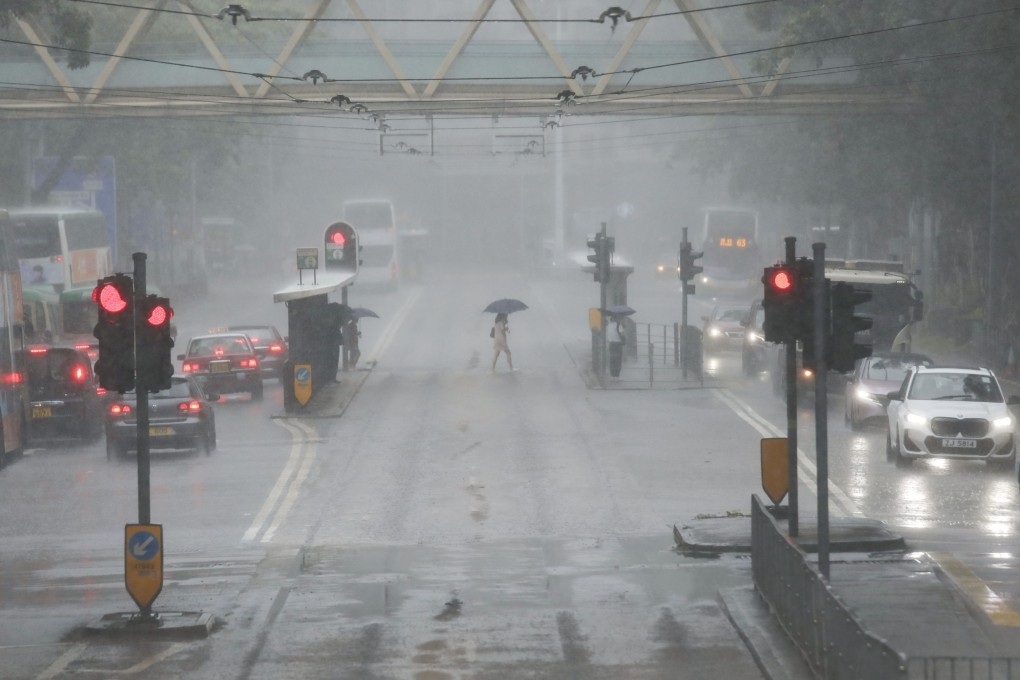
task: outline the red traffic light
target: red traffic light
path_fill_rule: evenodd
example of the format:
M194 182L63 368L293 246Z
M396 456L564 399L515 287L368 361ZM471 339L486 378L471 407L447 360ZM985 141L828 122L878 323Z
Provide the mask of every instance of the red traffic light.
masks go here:
M789 291L793 289L794 285L793 277L789 271L784 269L779 269L772 272L768 284L774 290L781 293Z
M119 289L113 283L105 283L95 289L93 294L93 298L98 301L103 310L110 313L119 313L125 310L128 306L128 302L124 297Z
M160 326L166 323L173 315L171 310L162 304L158 304L153 306L147 319L147 323L153 326Z
M328 236L330 243L341 246L344 246L346 242L346 238L343 232L339 230L336 230L331 233Z

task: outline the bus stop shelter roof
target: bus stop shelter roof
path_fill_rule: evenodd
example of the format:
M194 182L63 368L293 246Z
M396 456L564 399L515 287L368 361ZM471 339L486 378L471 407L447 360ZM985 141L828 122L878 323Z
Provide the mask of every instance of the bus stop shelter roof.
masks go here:
M352 284L356 278L356 273L318 272L315 277L315 283L296 283L273 293L273 302L286 302L321 295L325 295L348 286ZM312 276L311 271L306 271L303 275L311 280Z

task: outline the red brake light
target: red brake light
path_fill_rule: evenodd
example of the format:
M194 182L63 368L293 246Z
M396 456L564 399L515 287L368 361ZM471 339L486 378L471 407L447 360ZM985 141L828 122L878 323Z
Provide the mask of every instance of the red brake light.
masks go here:
M201 411L203 407L200 401L194 400L193 401L180 403L178 406L179 411L183 412L187 412L196 413Z
M30 354L37 355L46 354L48 351L48 349L44 347L32 347L28 350Z
M240 367L245 368L257 368L258 364L257 358L252 357L254 358L242 359L239 362Z
M70 376L72 381L78 383L84 382L88 376L88 371L84 366L76 365L71 368Z
M109 410L112 416L121 416L130 414L132 412L132 408L127 404L122 403L118 403L110 406Z
M76 343L74 346L75 349L82 351L86 351L92 348L89 343Z
M107 391L106 389L100 386L96 386L96 392L97 396L102 396L106 395Z
M222 356L226 353L225 352L223 347L216 347L214 350L214 354L217 356Z
M9 385L15 385L23 383L24 378L22 374L17 372L13 372L9 373L0 374L0 384Z
M283 353L283 346L278 343L274 343L269 346L269 351L273 353Z
M182 372L193 372L199 370L199 367L197 363L184 362L182 365Z

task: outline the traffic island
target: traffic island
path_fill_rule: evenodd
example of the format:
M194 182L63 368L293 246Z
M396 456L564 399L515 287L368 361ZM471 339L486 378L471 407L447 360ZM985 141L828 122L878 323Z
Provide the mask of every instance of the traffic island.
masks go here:
M160 639L202 639L208 637L217 619L211 614L203 612L153 612L147 615L136 611L106 614L99 619L86 625L84 630L87 634L114 637L142 637Z
M692 555L714 555L730 552L746 553L751 551L751 516L742 514L729 514L725 516L697 518L680 527L674 525L673 532L677 550ZM847 517L830 519L829 540L830 550L834 552L861 552L868 553L906 551L906 544L902 536L893 533L882 521L864 518ZM818 532L816 520L802 518L799 524L798 536L787 538L800 549L809 553L817 551ZM787 528L787 519L776 518L777 523L782 528Z

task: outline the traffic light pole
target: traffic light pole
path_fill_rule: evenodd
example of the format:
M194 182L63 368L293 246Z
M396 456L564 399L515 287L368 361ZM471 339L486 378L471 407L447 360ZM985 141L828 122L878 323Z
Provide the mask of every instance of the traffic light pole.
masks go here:
M828 470L827 429L827 373L826 348L830 314L827 283L825 279L825 243L814 243L812 247L814 260L814 349L816 358L815 381L815 406L816 452L818 519L817 533L818 537L818 568L823 577L828 581L830 576Z
M137 371L135 383L137 426L137 463L139 524L150 525L150 496L149 413L148 388L150 376L141 371ZM141 324L145 323L144 315L141 311L146 297L146 253L137 252L132 255L134 266L133 278L134 282L134 352L137 357L139 353L138 341L144 336L139 331Z
M796 340L790 340L785 343L786 360L785 364L786 378L787 428L788 450L788 501L789 507L788 530L790 537L797 537L799 533L798 453L797 415L797 365ZM796 237L785 237L786 264L793 268L796 261Z
M688 309L689 281L684 280L681 315L681 363L682 379L686 381L688 374L688 349L687 345L689 340L687 328L688 324ZM682 231L681 253L690 249L688 238L688 228L683 226Z
M605 381L608 365L607 324L606 314L610 268L608 260L610 256L607 244L607 223L602 221L600 235L602 246L602 257L596 266L601 268L600 279L600 331L599 350L601 355L599 364L600 368L600 380Z

